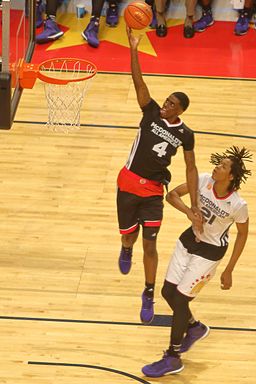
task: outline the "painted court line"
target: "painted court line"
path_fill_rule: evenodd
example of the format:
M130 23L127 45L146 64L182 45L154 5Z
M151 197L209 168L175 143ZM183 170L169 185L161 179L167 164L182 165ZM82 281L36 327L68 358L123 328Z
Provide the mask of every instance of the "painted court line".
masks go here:
M148 382L141 378L123 371L118 370L111 368L100 366L91 365L85 364L69 363L53 362L48 362L32 361L28 361L28 364L31 365L57 366L60 367L60 366L65 367L73 367L86 368L98 370L101 370L109 372L128 377L138 382L145 384L151 384Z
M70 323L93 324L106 325L139 326L146 327L151 326L166 327L170 327L172 320L172 316L168 315L158 315L156 314L153 321L149 324L146 325L139 322L129 322L107 321L89 320L73 319L69 319L47 318L29 317L15 316L0 316L0 320L7 320L28 321L54 322L65 323ZM256 332L256 328L227 327L215 326L210 326L209 325L210 329L218 330L237 331Z

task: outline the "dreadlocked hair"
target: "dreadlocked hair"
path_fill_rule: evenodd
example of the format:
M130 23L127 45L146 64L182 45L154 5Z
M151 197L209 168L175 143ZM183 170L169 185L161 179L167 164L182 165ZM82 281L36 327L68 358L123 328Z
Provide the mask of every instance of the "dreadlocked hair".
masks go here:
M231 169L231 173L233 177L233 180L231 180L228 190L233 191L240 189L240 185L242 182L245 183L248 177L252 174L250 170L246 169L245 164L244 166L244 161L252 162L252 154L244 147L240 149L234 145L221 154L217 153L211 154L210 163L215 165L219 165L222 160L227 158L232 161Z

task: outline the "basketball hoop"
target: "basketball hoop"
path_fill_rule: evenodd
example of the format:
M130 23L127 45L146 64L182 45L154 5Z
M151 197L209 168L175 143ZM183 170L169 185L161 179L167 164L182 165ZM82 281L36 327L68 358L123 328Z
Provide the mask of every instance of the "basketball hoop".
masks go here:
M40 64L26 63L22 60L18 63L18 67L15 63L10 64L10 71L12 75L12 87L19 81L20 88L33 88L37 78L43 81L45 86L45 93L48 106L48 119L47 126L56 132L69 132L80 128L80 113L85 94L89 86L90 82L97 72L96 66L92 63L86 60L75 58L56 58L44 61Z
M44 82L46 99L48 106L48 119L47 126L57 132L70 132L79 129L80 125L80 113L85 94L89 86L90 82L97 72L96 66L92 63L88 61L75 58L57 58L47 60L41 63L38 68L37 78L38 78Z

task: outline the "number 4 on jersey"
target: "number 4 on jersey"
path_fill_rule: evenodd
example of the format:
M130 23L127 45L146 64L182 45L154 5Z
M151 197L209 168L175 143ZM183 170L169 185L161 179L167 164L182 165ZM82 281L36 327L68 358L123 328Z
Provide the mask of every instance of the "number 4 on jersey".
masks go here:
M160 144L155 144L152 149L153 149L153 151L157 152L157 156L160 157L164 156L165 154L166 156L166 149L168 145L168 143L164 141L165 142L158 143Z

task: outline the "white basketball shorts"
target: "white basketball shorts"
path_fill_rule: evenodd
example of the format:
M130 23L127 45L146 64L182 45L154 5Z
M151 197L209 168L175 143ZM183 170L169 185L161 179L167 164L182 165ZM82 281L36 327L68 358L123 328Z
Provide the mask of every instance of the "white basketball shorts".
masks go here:
M215 273L220 260L216 261L209 260L197 255L192 254L188 253L187 249L183 246L180 240L178 240L170 261L169 264L166 275L166 280L171 283L177 285L177 289L183 294L192 298L196 297L202 288L208 283Z

